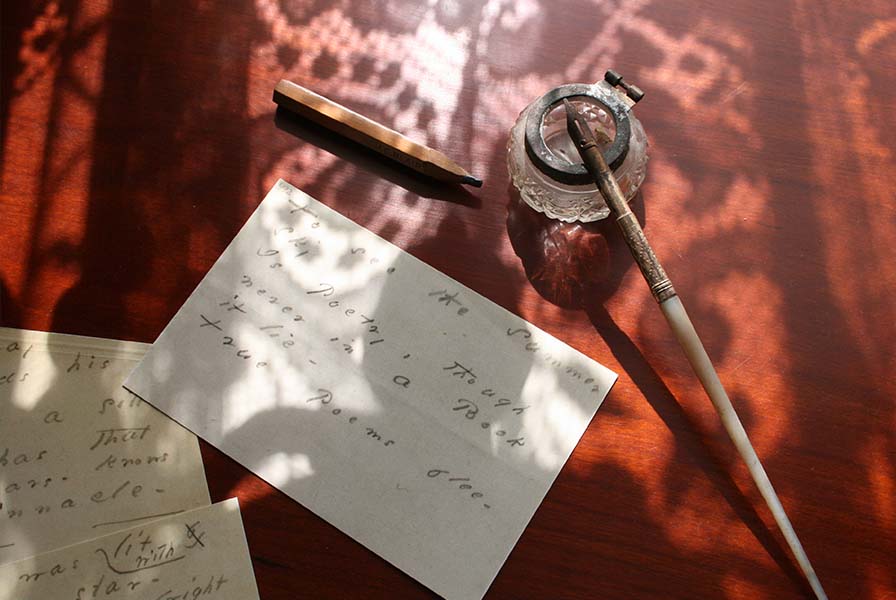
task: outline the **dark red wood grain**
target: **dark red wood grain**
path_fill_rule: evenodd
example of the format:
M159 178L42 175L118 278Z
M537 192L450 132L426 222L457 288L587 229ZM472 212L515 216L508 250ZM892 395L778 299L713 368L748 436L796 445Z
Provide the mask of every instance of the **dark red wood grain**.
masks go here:
M830 598L896 598L896 267L891 254L896 246L896 156L896 9L890 1L606 2L527 0L248 1L59 0L2 2L0 261L0 324L10 326L145 341L153 341L274 183L280 177L621 374L617 383L492 586L486 598L796 598L809 596L793 559L611 225L562 225L530 212L511 192L505 161L507 134L518 113L537 96L560 83L597 80L614 67L648 93L636 110L650 137L651 163L635 207L709 351ZM429 598L430 592L206 444L202 451L213 500L239 495L261 598ZM442 188L306 124L276 117L271 91L281 77L293 80L444 152L486 181L481 190Z

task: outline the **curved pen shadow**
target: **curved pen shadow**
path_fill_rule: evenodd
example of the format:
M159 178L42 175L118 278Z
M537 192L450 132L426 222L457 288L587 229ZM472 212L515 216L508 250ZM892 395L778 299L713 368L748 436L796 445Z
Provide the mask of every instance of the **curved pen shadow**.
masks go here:
M726 469L725 462L706 442L702 431L687 414L659 375L632 340L620 329L603 304L618 290L621 281L630 268L636 268L627 247L611 218L589 223L564 223L550 218L529 208L512 188L508 210L508 233L515 252L519 257L533 286L546 300L564 308L583 308L598 334L604 339L622 368L669 430L674 434L677 450L698 458L700 468L769 555L789 578L810 598L813 594L803 576ZM631 205L641 224L645 221L644 202L638 202L640 192Z
M809 597L814 596L806 581L786 551L760 517L755 508L727 471L725 462L706 442L699 427L687 414L659 375L628 336L621 330L601 303L596 303L586 310L589 319L596 330L606 341L613 354L637 388L663 422L674 435L679 451L699 458L700 467L734 512L749 529L769 555L789 578Z

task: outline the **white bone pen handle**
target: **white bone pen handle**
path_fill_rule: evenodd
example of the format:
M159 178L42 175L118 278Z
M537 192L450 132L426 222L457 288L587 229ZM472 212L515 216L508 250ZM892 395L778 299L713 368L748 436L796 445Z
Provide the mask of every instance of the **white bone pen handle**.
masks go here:
M783 507L697 334L669 279L650 246L640 225L629 207L613 174L602 155L596 139L587 122L568 101L564 100L567 116L567 129L587 169L592 176L616 221L631 252L680 345L714 406L728 434L739 452L812 589L819 600L827 600L827 596Z
M745 463L754 481L772 513L774 518L818 599L827 600L826 595L802 545L780 501L714 368L678 296L674 296L658 304L692 367L715 408L727 432Z

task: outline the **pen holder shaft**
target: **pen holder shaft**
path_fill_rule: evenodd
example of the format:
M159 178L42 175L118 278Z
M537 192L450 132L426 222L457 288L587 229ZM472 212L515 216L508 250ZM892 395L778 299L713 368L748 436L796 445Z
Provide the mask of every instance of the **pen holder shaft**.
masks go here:
M802 545L739 418L697 333L679 298L675 296L659 303L660 307L677 340L718 414L726 431L746 465L750 474L771 512L809 583L819 600L826 600L826 595Z

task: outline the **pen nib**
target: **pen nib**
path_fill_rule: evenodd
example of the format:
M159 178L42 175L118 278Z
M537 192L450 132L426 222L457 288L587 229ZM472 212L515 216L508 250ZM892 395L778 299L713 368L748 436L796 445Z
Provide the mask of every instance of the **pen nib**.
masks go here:
M563 99L564 107L566 111L567 123L567 132L579 151L583 149L589 144L596 144L597 142L584 116L576 110L574 106L567 99Z

